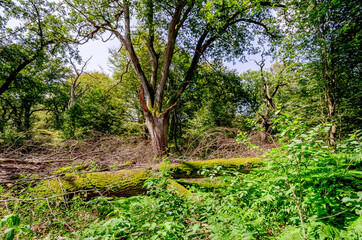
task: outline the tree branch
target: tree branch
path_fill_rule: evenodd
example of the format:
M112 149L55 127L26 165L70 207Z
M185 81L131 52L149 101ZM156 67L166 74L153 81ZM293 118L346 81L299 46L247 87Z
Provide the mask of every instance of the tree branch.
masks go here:
M153 1L149 1L148 4L149 11L147 15L147 22L149 30L148 36L149 34L147 45L148 51L150 56L152 60L152 71L150 83L153 89L155 89L157 75L159 55L156 52L154 48L155 31L154 30L154 8Z
M177 5L170 24L168 32L168 39L165 56L164 61L164 65L162 70L160 82L157 88L155 99L155 104L159 111L160 111L162 106L163 94L166 82L169 72L172 59L175 45L178 32L181 26L180 19L181 14L183 9L186 5L186 1L179 1ZM177 27L175 26L180 25Z
M129 66L131 62L132 61L128 61L126 67L125 71L121 74L120 79L117 83L108 89L104 94L103 98L100 100L104 100L107 94L114 88L120 84L123 80L123 76L127 73L128 73Z

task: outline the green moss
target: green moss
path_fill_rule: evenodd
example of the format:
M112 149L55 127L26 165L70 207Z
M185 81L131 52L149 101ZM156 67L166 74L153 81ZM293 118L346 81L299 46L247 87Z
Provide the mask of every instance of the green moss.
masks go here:
M217 166L221 166L225 169L229 169L231 168L235 169L240 172L247 173L254 167L258 167L262 165L262 160L258 158L233 158L231 159L217 159L201 161L190 161L175 165L170 165L169 167L172 172L172 176L175 178L196 177L201 177L197 173L197 171L203 168L212 169Z
M130 161L120 164L119 168L120 167L125 167L133 164L133 162L131 161Z
M190 191L180 184L174 180L170 179L168 181L169 185L168 186L169 190L171 188L175 190L177 194L183 196L188 197L192 197L193 195Z
M80 166L79 166L58 169L57 172L70 172L61 177L54 179L42 181L35 189L36 193L41 196L49 196L66 192L75 192L81 190L86 190L90 191L87 195L99 195L99 192L107 196L132 196L142 194L146 192L143 186L145 181L150 177L152 172L151 169L132 169L109 172L77 173L73 170L82 167ZM235 158L231 159L219 159L200 161L185 162L180 164L170 165L163 163L158 166L160 170L168 169L171 171L170 178L185 178L200 177L196 172L204 167L210 169L214 168L216 166L221 166L224 168L233 168L245 173L249 172L252 167L256 167L262 164L261 159L253 158ZM176 187L183 195L184 193L188 195L188 190L176 182L172 182L172 186ZM205 187L212 186L209 184L204 184Z
M70 192L82 190L102 191L102 195L123 196L132 196L144 193L145 191L143 185L150 175L150 171L146 169L132 169L130 170L124 170L113 172L100 172L77 174L71 173L57 179L48 180L41 183L36 187L35 191L44 196L48 196L58 194L65 192Z
M50 173L52 175L54 175L64 173L68 173L82 170L83 168L83 166L82 165L78 165L76 166L69 166L60 168L55 170Z
M225 187L225 185L220 179L219 181L214 179L214 181L213 181L210 179L178 179L177 182L182 185L188 187L192 187L202 188L208 190L214 190L220 188Z

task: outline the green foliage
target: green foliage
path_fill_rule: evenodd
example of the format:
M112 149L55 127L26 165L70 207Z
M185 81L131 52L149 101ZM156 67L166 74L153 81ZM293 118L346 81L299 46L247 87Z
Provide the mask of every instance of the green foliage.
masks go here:
M180 239L185 234L186 224L182 221L190 214L186 206L187 202L185 198L176 194L173 189L168 188L169 183L166 178L151 178L147 184L150 190L150 194L155 197L144 197L140 196L134 197L117 199L106 202L101 198L97 200L98 204L103 203L102 209L107 209L108 216L113 216L111 219L102 221L93 225L88 229L79 234L80 238L85 239L128 239L132 238L143 239Z
M313 129L306 130L305 125L292 121L293 124L279 127L284 130L281 135L290 136L291 140L270 152L264 162L267 166L245 175L239 172L217 166L213 168L200 170L199 174L210 177L210 183L217 181L222 184L222 188L205 188L200 185L188 185L193 197L186 197L178 194L170 183L169 178L172 165L148 180L146 185L149 190L148 196L139 196L127 198L119 198L99 197L87 202L76 196L71 201L58 199L37 200L33 202L23 201L8 201L8 207L22 219L23 225L33 225L33 232L26 233L16 230L24 238L39 236L67 236L71 238L92 239L190 239L198 238L223 239L303 239L303 231L308 239L342 239L353 240L362 237L361 223L362 198L360 181L361 177L361 130L333 148L328 147L323 140L324 134L328 130L328 126L319 126ZM42 217L52 220L44 226L45 230L36 232L42 221ZM29 193L23 192L21 198L28 198L31 188ZM8 193L3 196L9 197Z
M360 45L362 29L358 19L360 19L361 5L357 4L353 1L325 1L319 2L306 0L299 3L293 2L288 3L286 8L281 15L287 21L286 35L280 49L284 57L292 60L301 59L298 61L306 63L306 67L303 71L305 76L308 77L304 81L304 93L306 93L311 97L308 99L301 95L301 100L296 112L300 112L300 105L308 112L305 116L314 121L334 123L338 126L340 132L339 136L346 135L361 125L360 110L357 106L361 105L361 93L360 89L361 83L361 70L360 66L361 58L361 49ZM295 99L294 103L298 103L298 99ZM302 104L305 101L308 105Z
M1 34L0 37L0 60L2 64L0 66L0 95L12 88L14 83L21 82L30 66L42 67L44 63L49 63L48 56L62 55L71 48L66 50L67 43L71 38L66 26L62 21L58 14L53 14L55 9L60 10L61 6L59 4L43 0L29 1L25 0L23 1L2 1L0 7L1 12L0 21Z
M236 74L235 71L231 71L220 63L216 62L212 63L203 62L200 66L195 79L196 83L189 87L189 91L184 94L180 101L179 107L176 110L176 117L172 115L173 118L177 118L178 123L183 131L175 133L184 139L194 139L211 129L217 127L237 127L234 120L243 107L245 109L250 101L250 96L244 87L243 79Z
M336 150L340 152L335 154L335 150L327 146L324 140L324 134L329 131L329 126L322 127L318 126L308 131L304 127L306 126L297 121L293 121L293 123L284 128L282 135L288 136L292 138L288 144L284 144L281 148L275 149L271 154L272 162L268 171L276 172L278 168L280 175L276 177L283 181L285 190L289 194L287 195L301 211L299 218L300 223L304 218L304 221L311 226L306 232L310 231L312 235L319 229L332 232L342 228L356 219L356 215L360 215L362 210L361 199L362 194L361 190L360 179L353 171L361 172L361 145L356 135L352 135L351 138L338 145ZM289 219L296 223L298 219ZM324 224L328 227L318 228ZM337 239L336 235L330 239ZM321 223L317 220L324 219ZM302 223L301 228L305 227Z
M1 195L0 200L4 203L6 199L15 197L20 199L16 201L6 200L7 208L0 204L0 237L4 237L4 239L42 239L47 236L60 237L58 236L68 237L72 237L72 232L89 224L95 220L95 217L101 215L96 207L87 205L83 199L78 196L71 198L60 198L38 199L34 198L31 185L22 183L22 186L15 187L11 190L2 188L0 189ZM5 237L6 233L8 238Z
M145 117L139 101L141 83L149 114L156 118L161 114L171 121L169 132L176 146L180 139L195 138L215 127L240 127L243 131L236 136L237 143L256 150L244 129L250 129L251 122L260 123L259 115L270 121L275 148L264 156L265 167L246 175L217 167L201 170L198 174L209 178L209 185L216 181L223 187L215 188L184 182L192 193L191 197L181 196L173 186L169 167L145 183L149 190L148 195L126 198L101 197L87 201L88 194L42 198L33 197L33 183L20 183L0 187L0 236L6 239L33 239L67 237L73 239L332 239L362 239L362 180L361 115L361 28L360 19L361 5L353 1L287 1L282 6L279 1L273 3L257 1L135 1L131 3L71 0L67 6L42 0L1 1L0 13L0 144L5 151L35 134L41 136L41 129L61 129L65 138L70 138L85 130L94 130L118 135L143 134ZM64 80L72 76L65 64L66 53L77 55L67 44L72 38L69 33L70 29L81 36L76 42L99 36L109 30L119 38L124 48L112 51L113 77L98 73L82 75L77 86L79 91L75 104L67 109L71 86ZM245 51L254 52L253 38L266 30L270 36L277 33L277 23L285 30L285 38L280 38L279 53L282 61L263 73L251 71L238 75L222 66L221 61L243 57ZM277 107L269 112L263 104L264 88L276 89L277 83L284 83L273 100ZM127 17L138 21L136 27L127 29ZM10 27L13 20L22 22L22 26ZM328 145L331 134L340 140ZM176 25L170 29L170 12ZM275 13L281 14L285 21L275 18ZM88 169L98 170L94 162ZM105 175L101 173L96 175L103 180ZM275 12L276 6L284 10ZM338 125L337 132L332 129Z
M32 64L28 65L17 77L17 81L14 81L11 88L1 95L0 100L1 107L0 110L0 144L10 144L14 143L16 139L21 140L23 137L28 139L35 136L37 131L33 128L46 128L51 129L60 123L61 113L64 112L64 100L65 90L62 85L69 71L62 60L50 57L44 58L47 61L40 66Z
M16 234L18 233L22 233L31 234L32 232L29 225L23 225L18 215L6 215L0 222L0 230L5 228L6 227L3 234L3 240L12 240L14 239Z
M79 87L75 90L82 93L76 100L74 105L64 113L62 130L65 138L69 138L82 132L89 130L93 130L105 133L120 134L127 132L125 124L125 112L126 108L125 99L120 96L122 91L115 80L103 74L94 72L88 75L83 74L78 80Z

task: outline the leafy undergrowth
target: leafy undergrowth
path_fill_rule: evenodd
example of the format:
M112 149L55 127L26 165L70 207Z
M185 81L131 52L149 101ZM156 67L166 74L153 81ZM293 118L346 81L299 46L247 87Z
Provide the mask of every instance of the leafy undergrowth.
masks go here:
M211 171L203 170L201 174L213 177L221 172L223 187L214 189L190 187L193 197L180 197L174 189L167 187L169 183L167 170L152 178L146 183L149 190L148 196L138 196L127 198L114 198L100 197L86 201L86 194L43 199L29 199L32 186L24 186L24 192L16 195L18 200L10 200L14 193L2 189L1 215L1 234L7 239L44 239L56 239L61 236L71 239L351 239L362 239L362 233L361 144L355 134L332 150L324 145L323 141L318 140L320 134L328 130L318 127L305 134L293 134L293 140L268 154L264 167L246 175L217 168Z

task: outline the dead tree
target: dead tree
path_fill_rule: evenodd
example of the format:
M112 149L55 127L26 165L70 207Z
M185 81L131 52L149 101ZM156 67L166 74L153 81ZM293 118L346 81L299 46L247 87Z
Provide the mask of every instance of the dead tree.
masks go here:
M87 89L81 89L77 90L80 84L79 79L79 77L83 74L85 69L87 65L91 59L91 57L86 61L84 63L79 70L79 67L78 69L74 62L70 58L69 60L74 70L75 74L75 75L69 82L71 89L70 99L68 103L68 110L72 109L71 108L75 103L77 98L84 93Z
M262 99L265 104L265 109L263 114L258 113L260 116L262 121L259 127L260 129L260 135L261 141L265 142L267 140L267 136L271 134L271 127L273 124L274 120L279 113L278 109L273 100L280 87L285 86L285 84L282 78L278 77L277 78L276 84L272 90L271 84L271 80L272 76L265 76L263 69L265 65L264 50L261 56L262 58L260 62L254 61L260 68L261 79L263 84L263 95ZM283 66L274 76L281 76L286 66Z

